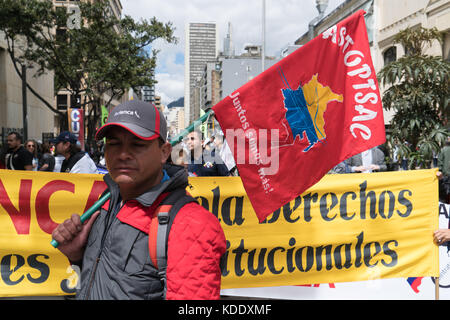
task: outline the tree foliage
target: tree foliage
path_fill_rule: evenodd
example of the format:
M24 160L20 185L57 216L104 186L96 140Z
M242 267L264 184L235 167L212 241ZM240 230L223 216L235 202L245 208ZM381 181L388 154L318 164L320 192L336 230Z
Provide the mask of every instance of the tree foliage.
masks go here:
M427 47L435 41L442 42L442 35L436 28L428 29L420 27L416 29L405 29L396 35L394 43L403 45L406 55L387 65L379 72L378 76L380 83L388 87L383 96L383 105L385 109L395 111L391 124L391 133L388 137L388 141L393 150L397 150L400 157L406 157L410 159L410 168L419 167L424 168L429 167L434 154L438 153L443 145L448 134L446 128L449 110L449 78L450 64L439 56L431 56L424 53Z
M81 95L85 97L79 107L90 105L98 116L100 98L107 92L109 99L106 105L114 99L118 99L130 88L136 89L140 86L151 86L154 81L152 77L156 64L156 50L149 52L149 48L156 39L162 39L170 43L176 42L171 23L162 23L155 19L135 21L127 15L119 19L110 13L109 1L78 2L81 13L81 23L79 28L67 27L72 17L65 7L56 8L51 0L0 0L0 30L4 32L8 46L7 50L13 60L17 73L21 76L20 65L32 63L36 66L33 70L37 77L50 71L54 72L54 89L55 95L61 90L66 90L73 96ZM47 101L28 85L29 89L50 109L56 113L62 113L54 108L53 103Z

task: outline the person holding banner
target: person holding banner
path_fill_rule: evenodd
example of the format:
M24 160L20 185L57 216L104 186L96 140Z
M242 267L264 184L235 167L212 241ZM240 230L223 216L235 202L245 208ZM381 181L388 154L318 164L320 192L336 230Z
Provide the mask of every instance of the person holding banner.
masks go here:
M434 232L434 242L439 245L442 245L447 242L450 241L450 229L439 229Z
M439 180L439 200L445 203L450 203L450 136L448 136L445 145L439 154L438 159L438 165L439 171L437 172L437 176Z
M441 151L438 158L438 163L439 171L437 172L437 176L439 181L438 189L439 188L439 200L445 203L449 203L450 195L450 181L450 136L448 136L446 143L444 147ZM434 242L439 245L442 245L450 240L450 229L439 229L434 232Z
M153 105L140 101L132 100L119 105L112 110L106 124L99 129L96 135L97 141L106 137L105 156L108 173L103 178L112 197L82 225L78 215L74 215L54 229L52 236L59 244L58 248L73 263L81 266L81 285L77 293L77 299L219 299L220 295L221 274L220 259L226 249L225 236L217 217L198 204L186 191L188 184L187 172L183 167L165 164L173 148L167 140L167 125L162 113Z

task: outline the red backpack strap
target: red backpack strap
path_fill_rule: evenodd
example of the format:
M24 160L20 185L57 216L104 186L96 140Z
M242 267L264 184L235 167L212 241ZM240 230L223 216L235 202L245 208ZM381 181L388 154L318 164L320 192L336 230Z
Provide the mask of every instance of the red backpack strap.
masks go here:
M160 205L155 211L152 219L150 224L149 237L149 252L152 263L157 269L164 268L165 261L161 261L161 259L165 259L165 254L166 250L165 245L165 237L167 233L167 229L169 220L169 212L173 205Z
M163 298L165 298L166 290L166 278L167 256L167 250L169 233L173 222L178 212L185 204L196 201L192 196L188 195L185 190L180 188L172 192L159 203L155 211L154 211L150 225L149 234L149 254L153 265L157 268L159 277L163 285Z

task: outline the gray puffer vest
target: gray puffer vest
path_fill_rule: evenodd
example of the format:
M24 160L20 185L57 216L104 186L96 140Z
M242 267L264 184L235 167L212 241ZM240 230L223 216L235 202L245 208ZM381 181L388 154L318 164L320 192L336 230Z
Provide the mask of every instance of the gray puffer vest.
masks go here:
M152 265L149 253L148 234L120 221L116 216L122 208L120 195L118 186L108 174L103 178L111 194L108 210L101 209L101 213L96 219L91 230L83 257L81 272L81 285L76 296L79 300L91 299L95 300L120 299L164 299L164 286L160 279L157 269ZM188 179L184 168L176 166L165 166L170 179L154 187L134 200L147 207L151 206L162 192L172 192L181 188L185 189L188 184Z

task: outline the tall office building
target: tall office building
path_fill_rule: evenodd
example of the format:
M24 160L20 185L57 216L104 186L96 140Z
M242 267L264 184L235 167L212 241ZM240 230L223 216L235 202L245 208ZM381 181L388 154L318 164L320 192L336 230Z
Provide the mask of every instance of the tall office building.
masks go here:
M217 40L217 28L215 23L188 23L186 27L185 62L185 97L184 101L185 111L185 125L187 126L200 117L200 107L199 100L195 98L195 94L201 90L201 80L206 62L216 59L218 49Z
M141 88L142 96L142 100L146 102L153 103L155 103L155 84L154 84L150 86L142 86ZM154 69L151 78L154 82L155 80L155 74Z
M228 22L228 32L225 38L224 37L223 48L223 55L228 57L233 56L235 55L235 51L233 46L232 37L232 29L231 24L232 23Z
M155 97L155 92L154 85L150 86L142 86L141 88L142 96L142 100L146 102L153 103L154 103Z

